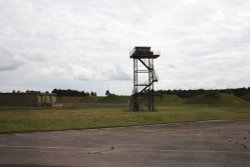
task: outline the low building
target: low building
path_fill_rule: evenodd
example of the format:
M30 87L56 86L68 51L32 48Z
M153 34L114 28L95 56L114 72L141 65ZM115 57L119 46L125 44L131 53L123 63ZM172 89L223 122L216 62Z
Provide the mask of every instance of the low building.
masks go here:
M56 94L52 93L0 93L0 106L24 106L31 107L48 106L52 106L56 101Z

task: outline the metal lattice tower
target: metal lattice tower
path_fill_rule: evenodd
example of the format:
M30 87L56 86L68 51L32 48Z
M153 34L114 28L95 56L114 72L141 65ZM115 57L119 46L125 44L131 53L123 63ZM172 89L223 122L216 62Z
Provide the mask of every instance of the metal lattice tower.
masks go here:
M146 103L149 111L155 111L154 96L154 82L158 82L158 78L155 72L154 67L154 59L158 58L161 55L158 53L154 53L151 49L150 47L135 47L130 53L130 58L134 59L133 60L133 91L131 99L131 110L134 111L140 111L141 109L142 104L141 100L143 99L145 100L146 98L147 102ZM138 76L145 74L148 76L148 79L142 83ZM139 68L139 64L141 64L143 68Z

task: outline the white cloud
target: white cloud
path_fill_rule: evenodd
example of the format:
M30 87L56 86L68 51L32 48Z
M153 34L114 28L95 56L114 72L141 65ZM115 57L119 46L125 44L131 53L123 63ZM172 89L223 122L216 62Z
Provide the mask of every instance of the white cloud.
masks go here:
M123 81L131 80L131 76L126 72L121 67L117 65L113 66L105 66L91 67L87 68L82 65L83 66L77 65L71 65L71 76L75 79L85 81L96 81L94 80L114 81L118 80Z
M71 65L71 73L73 78L79 80L85 81L92 80L101 79L100 76L96 76L94 73L95 71L85 68L79 65Z
M126 70L121 67L122 66L117 65L115 66L114 67L103 72L103 75L107 75L107 80L120 80L131 81L131 77L132 78L130 74L129 75L128 71L124 71Z
M40 76L44 78L59 77L64 77L66 75L67 77L68 73L65 69L53 66L49 66L51 67L38 68L37 71L37 72L39 75Z
M90 0L63 0L59 1L55 0L10 0L8 1L0 1L0 77L7 77L5 83L12 82L16 76L21 76L23 72L33 71L43 78L50 78L45 85L53 85L53 77L67 79L67 86L74 85L73 81L81 80L87 82L93 81L102 82L106 80L131 82L132 68L132 61L128 57L129 49L139 45L146 45L161 50L162 56L154 62L161 81L155 85L158 89L192 88L204 88L233 87L250 86L250 81L244 78L249 78L250 73L248 68L250 48L250 1L242 0L215 0L205 1L195 0L177 1L163 0L119 0L115 1L109 0ZM20 78L15 81L17 87L26 87L25 82L21 82ZM113 86L119 93L119 83L114 82ZM25 78L33 82L34 78ZM92 90L97 89L96 83ZM128 95L132 92L127 89Z

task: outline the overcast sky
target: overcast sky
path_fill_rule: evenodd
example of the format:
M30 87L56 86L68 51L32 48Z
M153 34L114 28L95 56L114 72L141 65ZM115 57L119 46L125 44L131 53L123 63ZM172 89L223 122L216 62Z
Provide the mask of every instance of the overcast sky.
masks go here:
M129 57L129 50L136 46L150 46L155 50L161 50L161 55L155 62L155 67L159 76L159 82L155 84L155 89L197 89L201 88L208 89L246 87L250 87L250 0L244 0L0 0L0 92L10 92L14 90L35 90L50 91L55 88L91 91L96 91L98 95L103 95L107 89L116 94L132 94L132 61Z

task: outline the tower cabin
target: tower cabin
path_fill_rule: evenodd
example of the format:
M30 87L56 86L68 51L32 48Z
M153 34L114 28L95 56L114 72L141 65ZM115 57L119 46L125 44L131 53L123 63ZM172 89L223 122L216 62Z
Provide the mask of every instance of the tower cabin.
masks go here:
M130 53L130 58L137 59L143 58L150 59L155 59L159 57L160 55L157 53L153 53L155 52L151 51L151 47L134 47L134 48Z

